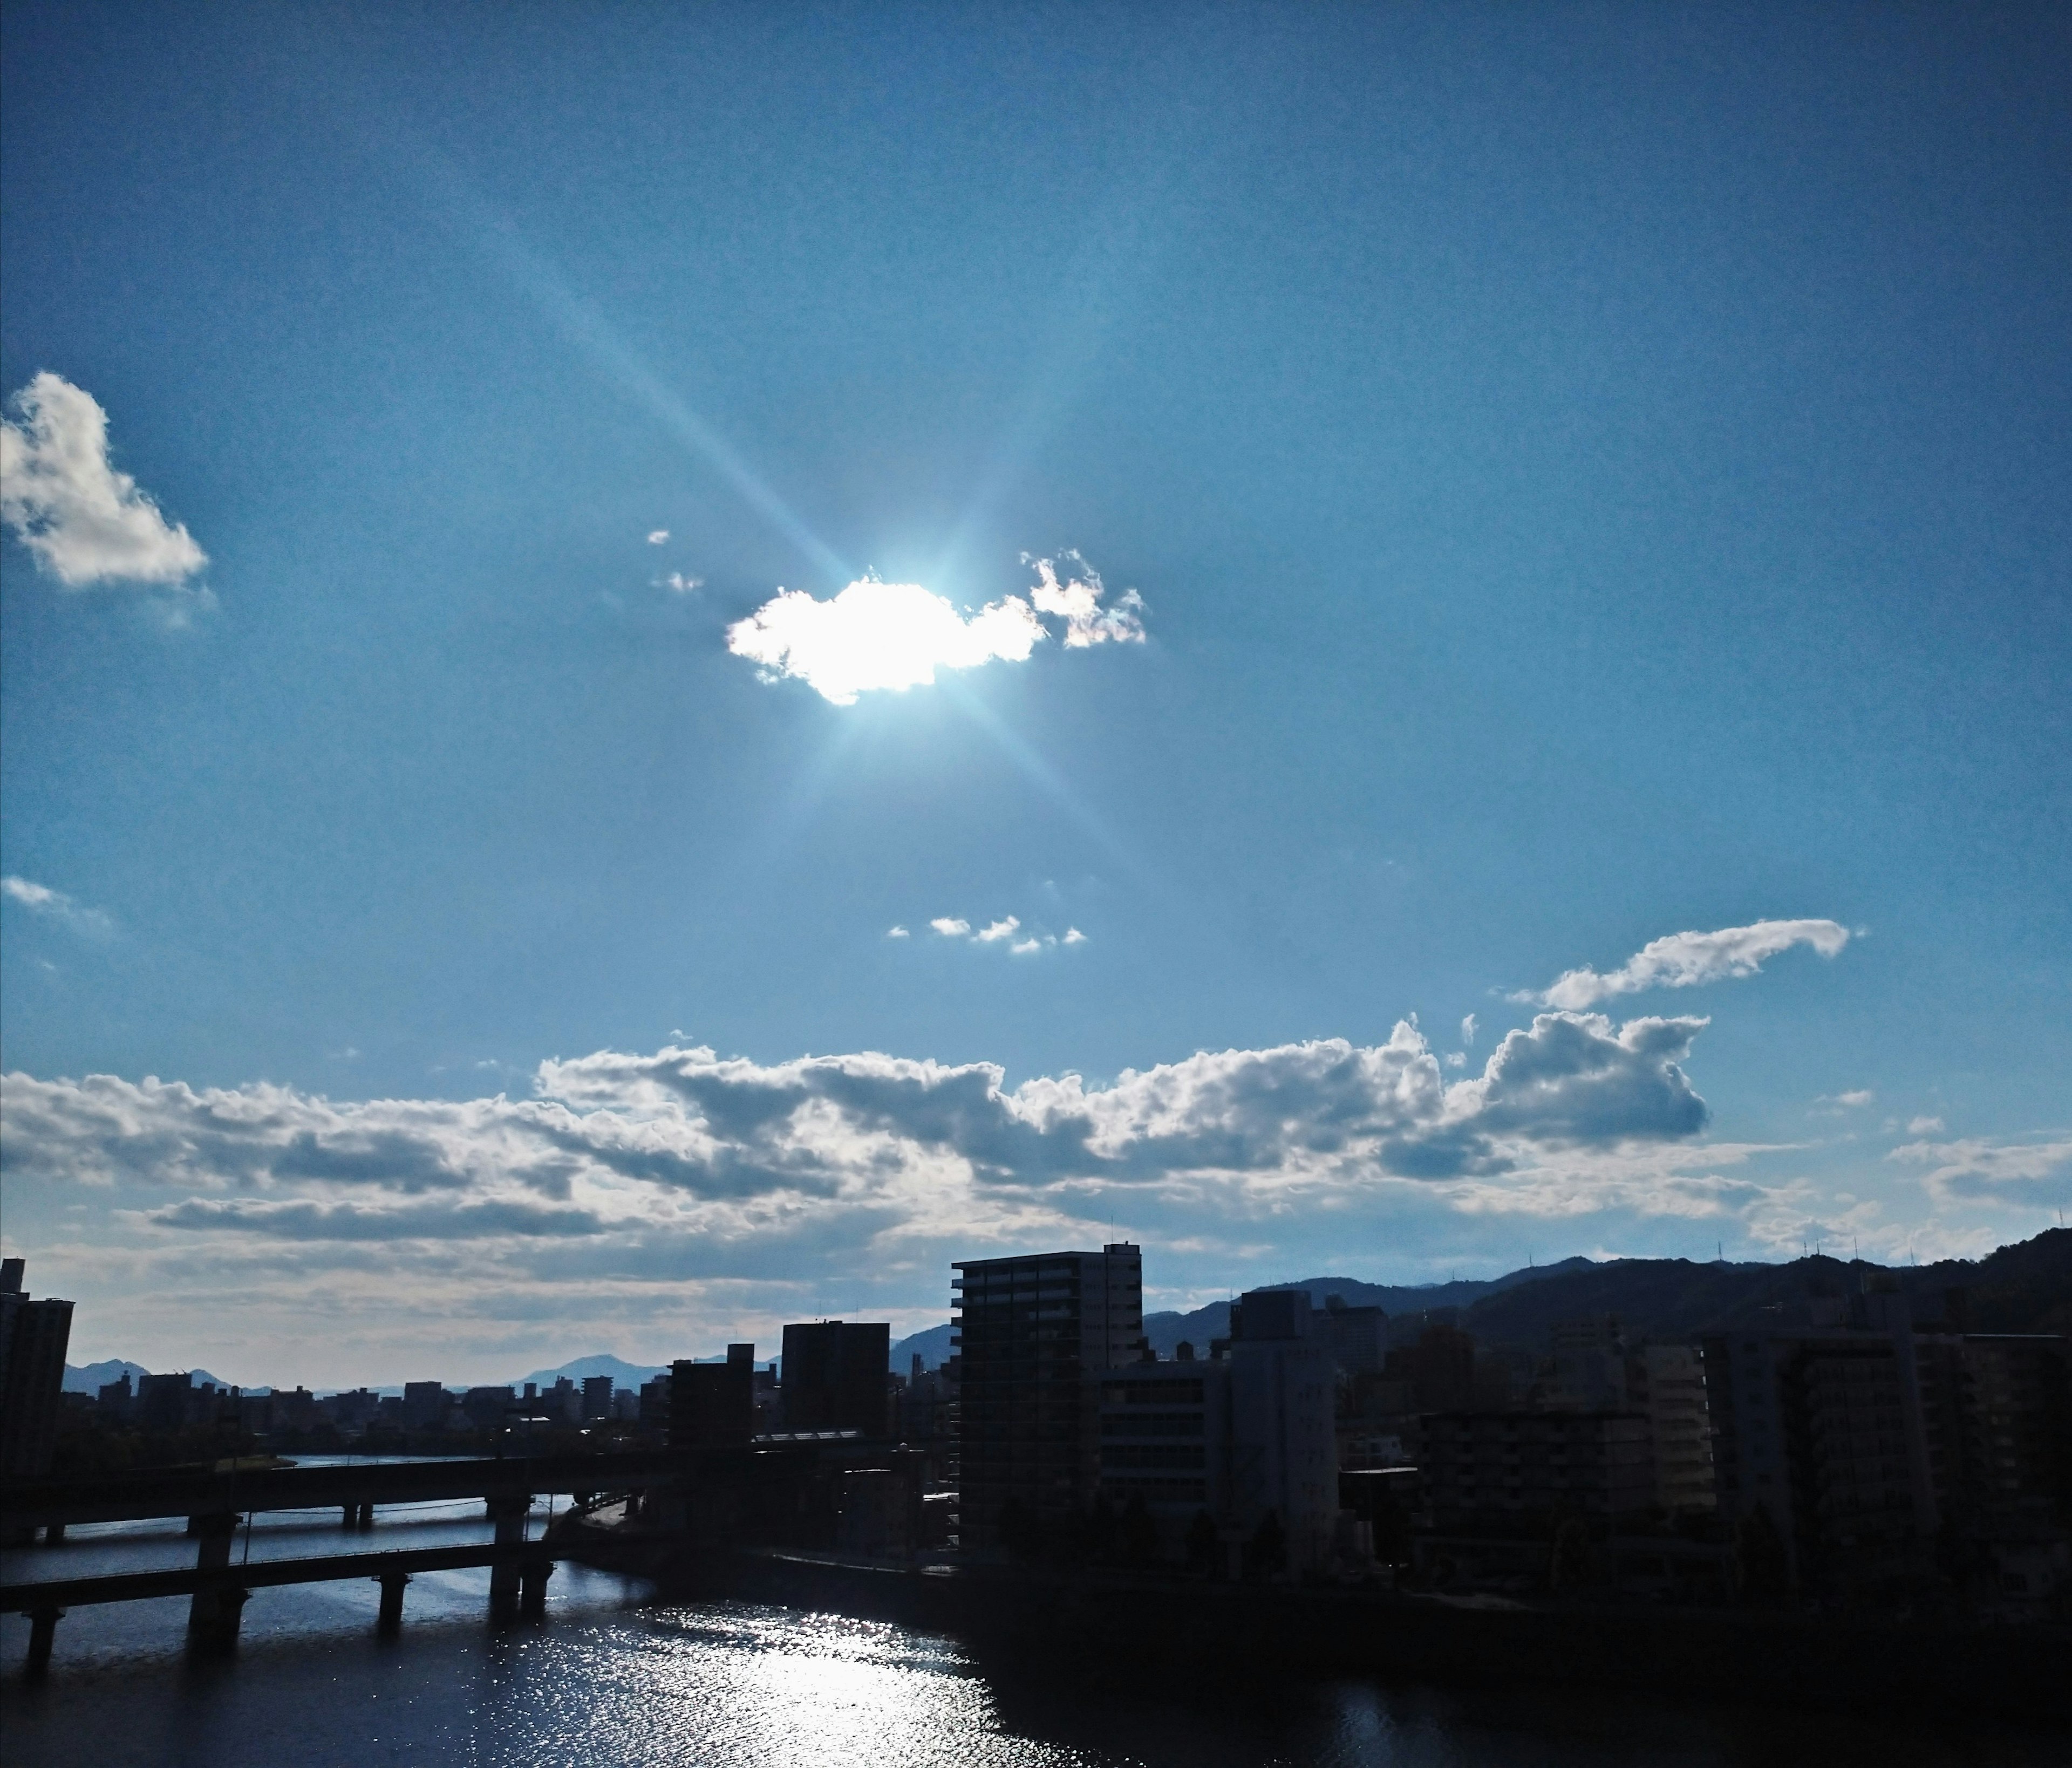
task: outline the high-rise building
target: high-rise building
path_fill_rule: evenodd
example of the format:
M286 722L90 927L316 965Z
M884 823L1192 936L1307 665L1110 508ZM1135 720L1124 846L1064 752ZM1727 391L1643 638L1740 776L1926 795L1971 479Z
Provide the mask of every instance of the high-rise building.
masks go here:
M786 1325L783 1329L782 1391L784 1427L787 1431L856 1430L868 1438L886 1436L889 1408L890 1325L885 1322L848 1322L835 1320Z
M1298 1574L1323 1568L1330 1560L1339 1506L1335 1419L1336 1369L1330 1343L1320 1331L1306 1290L1248 1291L1231 1311L1229 1503L1231 1519L1240 1529L1256 1532L1271 1512L1282 1532L1286 1567Z
M1119 1242L1097 1252L1068 1252L961 1261L953 1266L954 1342L960 1346L959 1462L961 1538L967 1549L985 1552L1001 1546L1002 1519L1038 1530L1065 1523L1092 1506L1100 1477L1097 1377L1135 1359L1142 1338L1141 1264L1138 1247Z
M1687 1344L1647 1345L1630 1360L1628 1386L1630 1404L1647 1417L1655 1474L1656 1503L1673 1515L1705 1512L1716 1507L1711 1432L1703 1362L1696 1347Z
M680 1360L672 1365L668 1422L668 1443L672 1449L700 1449L747 1445L754 1433L755 1368L753 1343L730 1343L724 1363L707 1363Z
M582 1384L581 1409L584 1421L609 1420L613 1415L614 1379L607 1375L586 1376Z
M32 1301L23 1289L24 1260L17 1258L0 1264L0 1477L31 1477L48 1472L55 1449L73 1302L54 1298Z

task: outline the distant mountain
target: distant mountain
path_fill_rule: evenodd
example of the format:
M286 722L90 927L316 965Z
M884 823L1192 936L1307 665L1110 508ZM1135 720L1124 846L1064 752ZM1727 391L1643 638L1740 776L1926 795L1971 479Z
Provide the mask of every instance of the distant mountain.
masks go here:
M97 1395L100 1387L119 1382L126 1371L134 1385L149 1371L143 1366L125 1359L113 1359L84 1366L66 1365L63 1388L64 1392ZM222 1389L231 1384L202 1369L190 1371L195 1385L211 1384Z
M520 1388L529 1381L542 1389L551 1388L557 1379L565 1377L578 1384L587 1376L610 1375L616 1389L637 1388L656 1376L667 1372L667 1365L634 1365L613 1355L599 1354L575 1359L557 1367L532 1371L512 1384Z
M1408 1286L1373 1285L1346 1277L1322 1277L1259 1287L1307 1290L1318 1306L1335 1294L1347 1305L1377 1305L1397 1321L1441 1307L1459 1309L1461 1326L1486 1343L1544 1350L1554 1322L1610 1313L1619 1316L1630 1341L1675 1339L1761 1322L1770 1310L1814 1297L1852 1293L1868 1273L1888 1270L1912 1299L1917 1320L1947 1320L1975 1332L2072 1334L2072 1229L2050 1229L2028 1241L2001 1248L1985 1259L1888 1268L1815 1256L1780 1264L1631 1259L1594 1261L1580 1256L1546 1266L1528 1266L1495 1278ZM1145 1317L1145 1334L1161 1358L1170 1358L1183 1339L1199 1351L1228 1333L1230 1302L1223 1299L1188 1312L1161 1311ZM952 1326L946 1323L911 1335L893 1346L892 1367L904 1374L915 1351L931 1369L950 1355ZM1963 1291L1963 1301L1953 1310L1944 1298L1952 1290Z
M950 1341L953 1328L948 1322L924 1330L894 1342L890 1348L890 1367L893 1372L904 1376L911 1371L912 1355L921 1355L924 1370L937 1369L948 1359L953 1349Z

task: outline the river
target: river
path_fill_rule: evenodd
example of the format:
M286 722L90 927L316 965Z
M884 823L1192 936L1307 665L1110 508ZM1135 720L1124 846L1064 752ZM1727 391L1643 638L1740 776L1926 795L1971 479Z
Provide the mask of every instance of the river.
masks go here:
M1906 1768L2059 1764L2072 1758L2055 1739L1945 1732L1592 1694L1457 1692L1342 1680L1234 1689L1222 1677L1141 1685L1112 1677L1096 1692L1066 1669L980 1666L954 1640L882 1623L746 1604L658 1605L639 1581L565 1565L552 1578L545 1623L494 1634L486 1625L487 1570L421 1575L409 1588L401 1638L377 1639L372 1581L261 1589L249 1601L238 1654L225 1663L190 1663L184 1652L185 1597L79 1609L60 1622L48 1681L23 1686L27 1621L0 1619L0 1763L26 1768L271 1768L405 1763L491 1768L1767 1768L1800 1761ZM479 1502L384 1508L374 1534L345 1534L335 1512L257 1517L233 1554L257 1559L487 1540ZM63 1545L0 1553L0 1578L11 1581L191 1564L195 1545L175 1523L78 1528Z

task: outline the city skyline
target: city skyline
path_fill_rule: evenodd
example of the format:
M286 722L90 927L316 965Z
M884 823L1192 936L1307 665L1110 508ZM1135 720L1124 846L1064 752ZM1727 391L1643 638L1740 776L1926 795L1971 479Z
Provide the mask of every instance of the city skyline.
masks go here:
M734 15L598 31L569 17L137 18L117 32L34 5L4 21L0 555L0 948L6 1251L76 1307L72 1361L159 1354L254 1383L403 1381L436 1341L454 1379L596 1353L702 1355L814 1315L935 1325L953 1259L1140 1243L1153 1310L1324 1273L1403 1285L1584 1256L1784 1260L1815 1240L1888 1263L1980 1254L2055 1224L2072 1194L2072 532L2066 519L2066 117L2036 23L1995 35L1950 19L1492 18L1108 21L1089 43L1063 11L944 21L919 46L890 18Z

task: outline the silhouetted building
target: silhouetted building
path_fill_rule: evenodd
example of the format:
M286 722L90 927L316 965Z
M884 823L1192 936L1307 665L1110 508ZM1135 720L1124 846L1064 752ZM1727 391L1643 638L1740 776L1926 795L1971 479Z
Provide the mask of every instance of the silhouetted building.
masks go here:
M461 1400L461 1407L471 1425L480 1433L497 1433L505 1429L508 1417L517 1407L517 1397L511 1386L480 1386L467 1388Z
M97 1396L97 1409L105 1418L125 1422L130 1416L134 1405L135 1396L130 1373L125 1369L118 1382L100 1385Z
M1278 1526L1285 1570L1297 1577L1324 1569L1334 1556L1339 1506L1335 1424L1336 1371L1329 1340L1315 1330L1318 1318L1305 1290L1249 1291L1232 1307L1230 1366L1228 1515L1236 1528L1255 1538L1270 1514Z
M403 1393L403 1421L405 1429L419 1431L432 1431L444 1429L453 1400L441 1382L434 1381L405 1383Z
M607 1375L586 1376L582 1384L581 1407L582 1418L586 1422L609 1420L613 1414L614 1379Z
M1420 1472L1434 1526L1442 1532L1521 1528L1534 1532L1565 1515L1611 1522L1648 1511L1655 1502L1655 1474L1646 1418L1632 1414L1554 1411L1460 1412L1426 1416Z
M836 1321L787 1324L783 1330L781 1385L784 1429L789 1432L853 1429L871 1439L887 1434L890 1325L883 1322L849 1322Z
M1470 1334L1448 1323L1425 1325L1414 1344L1389 1351L1385 1364L1386 1376L1409 1383L1416 1409L1420 1413L1457 1409L1475 1403L1475 1342Z
M138 1379L135 1413L138 1427L146 1431L178 1431L191 1423L191 1407L198 1396L191 1373L182 1372L142 1375Z
M1135 1359L1142 1334L1141 1255L1135 1245L1118 1242L1098 1252L1070 1252L957 1262L952 1286L956 1342L961 1350L958 1446L961 1539L966 1548L987 1551L1001 1544L1002 1519L1038 1531L1070 1523L1092 1506L1100 1477L1097 1377Z
M1190 1360L1135 1363L1100 1377L1100 1485L1102 1494L1119 1511L1141 1500L1158 1526L1163 1557L1183 1557L1186 1532L1198 1514L1206 1512L1218 1525L1229 1524L1230 1363Z
M1359 1377L1381 1375L1387 1363L1388 1316L1379 1306L1349 1306L1336 1294L1327 1296L1322 1312L1312 1311L1312 1333L1328 1353L1339 1373L1341 1393L1349 1396Z
M54 1298L31 1300L23 1289L24 1260L18 1258L0 1262L0 1477L30 1477L48 1471L55 1449L73 1302Z
M1695 1346L1651 1344L1629 1359L1628 1389L1630 1405L1648 1420L1657 1503L1671 1514L1694 1514L1712 1511L1716 1505L1710 1422L1702 1358Z
M748 1444L754 1433L755 1368L753 1343L730 1343L725 1362L709 1364L681 1359L672 1364L667 1440L671 1448L697 1449Z

